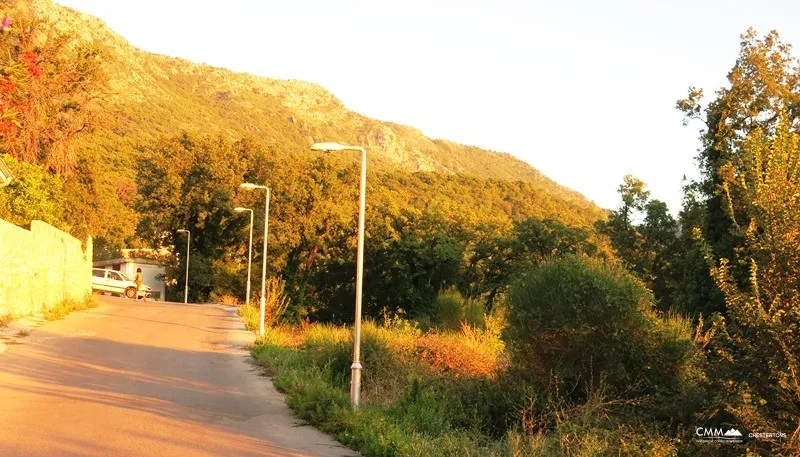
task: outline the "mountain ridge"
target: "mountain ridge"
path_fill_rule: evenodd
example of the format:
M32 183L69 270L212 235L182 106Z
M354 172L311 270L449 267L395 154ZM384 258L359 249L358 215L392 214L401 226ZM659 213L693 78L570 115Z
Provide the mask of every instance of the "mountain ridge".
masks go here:
M58 27L76 32L83 40L102 47L112 62L110 106L121 112L130 101L145 103L152 91L172 79L187 79L191 81L191 92L207 99L216 98L218 102L239 103L241 108L257 108L257 103L249 99L252 92L263 97L274 97L290 112L287 121L298 123L301 129L306 125L324 123L330 125L335 122L338 131L357 131L357 135L338 135L318 126L306 129L310 140L326 140L334 137L362 145L386 159L382 165L413 171L429 171L470 174L480 177L530 181L546 181L580 195L548 178L529 164L507 153L462 144L444 139L429 138L415 127L388 121L379 121L349 110L335 95L317 83L294 79L278 79L230 70L177 57L171 57L138 49L108 27L102 19L47 0L29 0L30 5L40 17L46 17ZM468 163L453 156L465 152L481 158ZM239 129L227 127L233 137L250 133L247 125ZM128 72L115 71L124 66L130 67ZM178 128L191 127L191 122L185 122ZM163 92L168 97L174 97L175 93Z
M94 195L86 200L94 210L86 215L96 235L132 240L136 197L136 168L144 149L165 138L173 138L186 132L198 136L221 136L232 142L248 138L256 139L273 162L311 158L310 145L320 141L335 141L363 146L367 149L370 171L377 173L432 173L476 178L475 185L486 188L493 187L492 196L509 202L523 200L540 202L522 211L504 211L506 217L517 219L528 217L555 218L572 225L590 228L594 221L605 217L605 212L579 193L555 182L527 163L509 154L427 137L418 128L387 121L379 121L349 110L342 101L319 84L300 80L275 79L231 70L138 49L96 17L47 0L10 0L17 15L38 18L48 28L69 35L76 45L87 44L97 49L106 82L95 107L95 123L90 134L80 136L74 141L86 169L91 171L84 183ZM128 221L124 227L104 227L111 219ZM353 162L358 160L354 154L343 154L339 160ZM504 183L521 183L511 187Z

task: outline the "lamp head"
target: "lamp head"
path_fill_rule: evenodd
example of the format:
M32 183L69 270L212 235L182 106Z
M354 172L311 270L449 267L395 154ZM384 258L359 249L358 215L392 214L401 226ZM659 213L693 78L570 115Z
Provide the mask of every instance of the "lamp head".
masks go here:
M233 209L235 210L233 211L237 212L252 211L251 209L242 207L237 207Z
M189 230L183 229L178 229L177 232L180 233L189 233Z
M332 142L325 142L323 143L315 143L311 146L311 150L318 151L327 152L342 151L346 147L338 143Z
M241 185L240 183L240 188L251 190L256 188L257 187L255 184L251 183L242 183Z

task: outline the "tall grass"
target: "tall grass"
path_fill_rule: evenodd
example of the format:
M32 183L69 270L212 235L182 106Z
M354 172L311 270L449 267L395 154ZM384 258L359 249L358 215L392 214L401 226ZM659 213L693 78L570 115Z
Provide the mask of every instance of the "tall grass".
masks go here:
M286 402L302 417L368 456L438 456L485 455L473 453L484 448L485 436L477 425L470 425L468 407L456 400L460 398L457 386L448 380L486 378L487 368L475 369L473 365L459 366L460 361L493 359L487 366L497 367L501 345L497 333L493 336L497 341L489 342L490 335L479 328L446 333L423 332L414 324L396 319L385 327L366 320L362 326L361 360L363 367L361 409L355 414L348 405L348 386L352 353L352 332L350 328L319 324L290 328L272 329L270 341L253 349L253 357L272 374L276 387L286 393ZM296 338L289 346L275 343L282 332L293 332ZM437 350L437 357L422 356ZM445 338L451 345L445 345L437 338Z
M288 296L285 293L285 281L279 278L273 277L267 279L265 286L265 307L264 324L265 328L271 328L279 323L289 304ZM237 312L242 318L246 328L251 331L255 331L259 329L260 311L260 301L256 298L249 303L245 303L238 306ZM231 304L235 304L239 301L233 297L229 297L228 300L233 301Z
M9 324L15 319L15 315L11 312L0 315L0 328L6 327Z
M66 299L51 308L42 308L42 312L44 319L51 321L63 319L71 312L85 310L99 306L99 304L95 297L91 294L87 294L84 298L80 300Z
M252 351L255 361L269 371L277 388L286 394L286 402L300 416L367 456L431 456L519 457L526 456L606 456L669 457L677 455L676 441L666 438L669 432L654 422L636 419L640 403L618 400L602 377L591 383L583 401L573 402L558 380L553 380L550 387L538 390L518 376L509 364L506 347L500 337L505 317L500 312L483 318L483 326L470 326L462 321L460 330L422 330L412 323L396 319L383 326L367 321L362 324L361 361L363 367L361 405L356 413L348 405L350 365L352 361L352 332L350 328L319 324L272 328ZM677 315L664 320L665 331L685 332L687 321Z
M450 288L439 293L433 305L430 317L433 324L440 329L458 331L464 324L474 327L481 327L484 323L484 306L479 300L467 299L456 288Z

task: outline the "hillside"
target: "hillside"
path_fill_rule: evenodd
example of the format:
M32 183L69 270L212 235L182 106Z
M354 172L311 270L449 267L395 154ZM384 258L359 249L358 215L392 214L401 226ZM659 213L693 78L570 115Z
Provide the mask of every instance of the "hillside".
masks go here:
M368 149L371 169L376 171L431 172L449 175L470 175L478 178L508 181L522 181L536 188L537 199L549 202L551 207L576 209L581 214L569 222L587 226L604 213L580 194L554 182L529 165L511 155L426 137L416 128L371 119L348 110L335 96L318 85L304 81L270 79L149 53L133 47L123 38L112 31L99 19L44 0L27 0L22 7L30 14L43 19L57 30L77 37L78 41L92 45L101 51L108 87L98 104L100 108L99 124L92 133L80 139L80 147L91 162L105 162L111 167L94 180L103 184L96 191L111 198L130 191L138 150L160 138L176 135L184 131L204 135L222 135L233 141L246 137L258 138L269 150L290 156L307 156L309 145L316 141L334 141L363 145ZM119 218L125 211L109 212ZM94 232L103 235L103 228Z

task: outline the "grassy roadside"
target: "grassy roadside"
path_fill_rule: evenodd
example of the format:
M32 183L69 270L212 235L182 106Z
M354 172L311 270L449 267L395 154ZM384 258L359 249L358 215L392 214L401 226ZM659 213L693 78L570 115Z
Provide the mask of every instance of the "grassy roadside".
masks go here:
M497 387L505 381L495 375L504 368L499 334L465 327L459 332L424 332L405 323L387 328L366 322L362 328L362 362L365 367L362 380L361 406L356 413L349 406L349 370L352 345L348 329L317 324L295 328L282 327L270 329L252 350L253 359L272 376L275 387L286 395L286 402L301 418L334 436L341 442L369 457L412 456L497 456L536 455L522 451L531 444L529 439L514 432L508 433L505 427L493 428L488 418L493 415L501 417L509 406Z
M349 370L351 345L347 329L314 324L303 328L271 328L251 351L253 359L272 376L275 387L284 394L286 403L300 417L367 457L492 457L603 456L672 457L677 455L670 440L659 435L643 436L640 431L649 427L643 422L633 426L624 419L626 413L598 387L581 405L553 404L553 397L541 392L530 391L500 364L491 372L483 372L483 365L463 365L461 361L497 354L488 341L478 344L469 332L416 333L368 324L362 328L362 362L364 366L361 407L355 412L349 406ZM535 402L546 401L553 409L551 414ZM413 338L413 346L406 344Z
M80 311L97 307L99 303L94 295L88 293L84 298L80 300L66 299L48 309L44 307L42 311L44 319L50 321L60 320L64 318L69 314L75 311Z
M51 308L42 307L41 312L42 317L48 321L60 320L64 318L72 312L94 308L100 305L95 296L88 293L84 298L80 300L68 299L63 300ZM6 327L15 320L25 316L8 313L0 316L0 328Z
M419 390L410 393L400 403L383 405L365 404L356 413L350 408L347 387L344 378L335 374L330 367L317 367L308 355L300 350L271 345L261 345L253 349L253 356L258 363L268 369L273 376L273 381L277 389L285 394L287 405L301 417L337 438L340 442L361 452L366 456L444 456L489 455L475 452L482 439L479 433L452 429L445 414L430 395Z
M368 457L476 456L483 457L562 456L578 457L601 456L657 457L705 456L708 450L693 441L691 429L706 402L700 360L689 319L654 312L650 292L618 265L577 258L568 258L549 263L533 270L513 287L506 303L486 314L472 312L472 303L446 291L435 303L428 324L393 318L382 325L364 321L361 337L362 388L360 410L351 411L348 397L352 344L351 329L307 322L295 327L272 325L251 351L256 363L268 370L276 387L286 395L286 403L301 417Z

